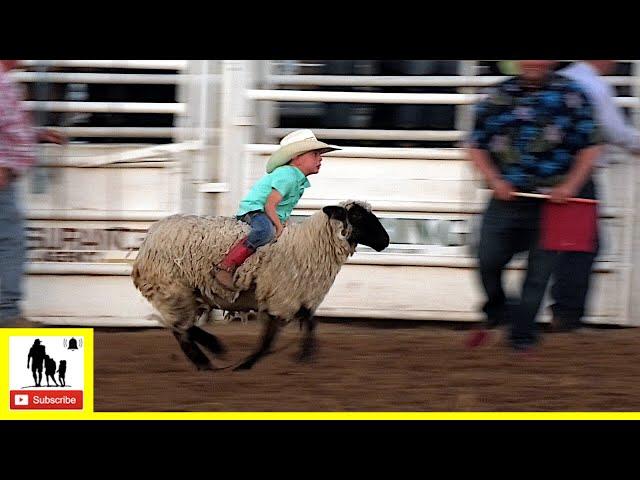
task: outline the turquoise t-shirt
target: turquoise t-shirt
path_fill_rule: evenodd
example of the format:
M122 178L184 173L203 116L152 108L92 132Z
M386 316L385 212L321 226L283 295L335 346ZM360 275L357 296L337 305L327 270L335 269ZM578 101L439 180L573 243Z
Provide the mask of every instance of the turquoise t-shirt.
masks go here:
M285 222L288 218L304 192L305 189L311 186L306 176L296 167L289 165L285 165L275 169L273 172L262 177L252 188L242 200L236 215L241 216L249 212L258 210L263 211L268 197L274 188L284 197L276 208L276 213L281 221Z

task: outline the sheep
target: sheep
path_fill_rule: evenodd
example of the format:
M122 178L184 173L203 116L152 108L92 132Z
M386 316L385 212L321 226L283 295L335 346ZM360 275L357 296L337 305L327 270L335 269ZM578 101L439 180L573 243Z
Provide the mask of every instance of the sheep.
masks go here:
M212 370L211 362L195 343L200 344L214 354L223 355L227 351L218 338L195 325L197 319L215 309L237 312L256 311L258 319L264 323L262 336L257 349L233 370L249 369L268 352L280 328L295 319L305 328L299 360L308 360L314 355L316 345L314 313L328 292L342 266L360 243L381 252L389 245L389 235L366 202L346 201L337 206L326 206L300 223L288 226L276 242L260 248L235 271L234 280L237 290L232 292L218 284L212 270L233 244L248 234L249 226L232 218L185 215L174 215L155 223L148 231L133 266L132 277L134 285L161 315L163 325L171 330L188 359L200 370Z

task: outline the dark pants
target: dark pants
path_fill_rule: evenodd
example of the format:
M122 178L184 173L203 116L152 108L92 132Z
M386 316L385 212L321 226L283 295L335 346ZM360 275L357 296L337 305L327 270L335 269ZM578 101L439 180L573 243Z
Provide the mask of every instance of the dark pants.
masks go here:
M481 280L487 297L483 310L486 314L488 327L494 327L501 324L511 324L510 341L514 348L525 347L536 343L536 328L535 319L542 301L549 278L552 273L557 253L539 249L539 226L542 201L534 199L520 199L508 202L492 199L483 216L478 254ZM529 253L526 275L519 300L507 299L503 288L502 277L505 267L515 254L524 251Z
M551 306L554 316L558 321L560 327L571 329L578 327L584 314L592 267L600 247L600 240L598 235L596 251L592 253L586 252L559 252L556 266L553 273L553 281L551 291L551 295L555 303ZM577 197L597 199L596 190L593 180L589 180Z

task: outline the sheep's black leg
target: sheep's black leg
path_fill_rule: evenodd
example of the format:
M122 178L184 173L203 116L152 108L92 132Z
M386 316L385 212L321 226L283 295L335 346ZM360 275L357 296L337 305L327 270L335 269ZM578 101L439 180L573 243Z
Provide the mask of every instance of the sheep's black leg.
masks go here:
M190 338L188 331L181 331L174 328L172 331L182 350L192 363L194 363L198 370L212 370L212 366L209 360L195 343Z
M245 359L245 361L233 369L234 371L251 369L255 363L269 351L270 347L278 332L280 327L280 323L277 317L268 315L268 319L266 322L264 327L260 345L256 351Z
M300 322L305 328L305 330L301 346L301 350L298 356L298 361L308 361L312 359L317 349L317 344L314 331L317 324L317 321L310 310L304 307L303 307L296 314Z
M227 352L226 348L219 340L216 336L196 326L192 326L187 331L190 340L197 342L206 348L212 353L223 357Z

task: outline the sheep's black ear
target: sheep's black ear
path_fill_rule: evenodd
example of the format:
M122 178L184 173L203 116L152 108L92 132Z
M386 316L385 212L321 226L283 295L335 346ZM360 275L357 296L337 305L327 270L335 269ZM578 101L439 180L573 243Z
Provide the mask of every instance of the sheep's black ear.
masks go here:
M346 223L347 217L347 211L345 208L338 206L326 206L321 210L331 219L336 219Z

